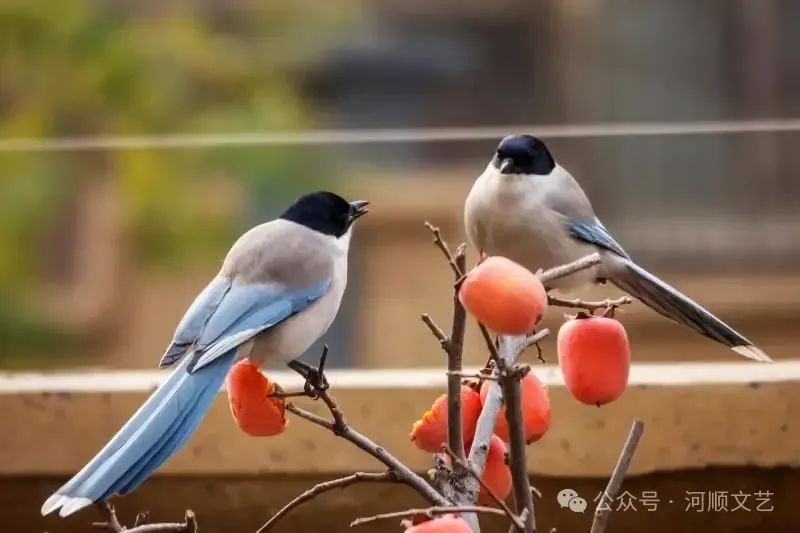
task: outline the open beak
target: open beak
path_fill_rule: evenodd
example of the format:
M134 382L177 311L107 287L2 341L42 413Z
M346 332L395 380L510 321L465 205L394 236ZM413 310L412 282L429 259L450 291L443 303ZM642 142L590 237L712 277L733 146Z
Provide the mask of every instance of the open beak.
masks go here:
M370 203L367 201L354 201L350 203L351 209L351 213L350 218L351 222L361 217L370 211L365 207Z
M501 161L499 169L502 174L507 174L511 173L514 166L514 162L512 158L508 157Z

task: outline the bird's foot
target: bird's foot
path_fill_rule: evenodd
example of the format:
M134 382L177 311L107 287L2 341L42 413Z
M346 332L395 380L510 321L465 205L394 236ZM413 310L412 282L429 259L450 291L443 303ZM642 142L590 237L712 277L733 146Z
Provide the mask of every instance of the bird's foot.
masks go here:
M304 391L310 397L315 398L319 397L320 393L327 391L330 385L324 373L324 369L329 346L325 345L320 360L319 365L315 367L299 360L294 360L288 363L289 367L305 378Z

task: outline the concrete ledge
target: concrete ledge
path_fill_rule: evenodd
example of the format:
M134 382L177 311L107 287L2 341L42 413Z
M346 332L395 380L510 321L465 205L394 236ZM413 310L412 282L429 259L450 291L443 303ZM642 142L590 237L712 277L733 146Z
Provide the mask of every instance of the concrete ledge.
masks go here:
M557 366L535 367L536 374L551 387L553 425L547 436L529 449L530 472L558 476L607 477L633 418L642 418L648 427L631 468L632 474L710 466L797 466L800 461L800 393L800 361L787 361L770 365L743 363L709 364L634 364L629 388L619 401L601 408L578 404L565 390ZM7 429L0 433L0 475L66 475L76 472L119 428L167 373L158 371L113 372L77 372L46 374L0 374L0 403ZM284 435L267 439L250 438L239 431L230 417L225 396L220 395L203 425L187 446L159 471L170 474L324 474L378 468L377 464L350 445L301 420L293 420ZM431 466L430 456L413 448L407 439L410 426L445 388L445 376L441 369L409 370L341 370L329 372L332 387L351 424L387 448L415 469L425 470ZM290 389L301 384L296 374L270 371L271 378ZM307 402L316 412L323 413L323 406Z

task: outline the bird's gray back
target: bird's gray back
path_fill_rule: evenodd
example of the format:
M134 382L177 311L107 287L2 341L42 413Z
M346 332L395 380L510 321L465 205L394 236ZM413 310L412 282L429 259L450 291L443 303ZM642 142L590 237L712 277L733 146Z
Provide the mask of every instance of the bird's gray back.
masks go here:
M331 278L333 274L335 252L333 238L286 220L279 219L255 227L240 237L232 247L224 261L220 274L240 283L280 283L288 287L303 287Z

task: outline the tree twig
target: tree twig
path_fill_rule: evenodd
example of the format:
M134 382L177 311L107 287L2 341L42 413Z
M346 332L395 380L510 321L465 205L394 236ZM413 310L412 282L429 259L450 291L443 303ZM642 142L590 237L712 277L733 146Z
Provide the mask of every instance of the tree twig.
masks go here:
M576 273L586 269L594 267L601 263L601 259L599 253L593 253L570 263L552 268L538 274L540 280L545 286L550 282Z
M428 315L423 315L423 320L440 343L447 355L447 394L448 416L447 435L449 448L461 459L466 459L466 453L463 436L461 393L461 379L459 375L463 368L463 349L466 326L466 312L458 296L460 284L466 270L466 245L461 244L453 256L439 229L426 221L426 226L433 235L435 244L442 252L453 272L456 282L454 286L452 299L453 307L450 335L446 336ZM447 482L442 484L442 489L448 499L458 505L471 503L465 499L464 482L467 478L467 473L458 463L442 477ZM479 527L476 517L472 515L467 519L472 529L477 531Z
M456 372L448 371L447 374L450 375L454 375L460 378L472 379L483 380L496 381L499 379L497 377L489 373L486 373L482 371L476 372L470 372L464 371Z
M497 348L488 330L484 324L480 322L478 322L479 329L490 352L490 360L497 362L500 356Z
M443 331L427 313L421 315L422 321L426 324L432 333L439 341L443 349L447 352L448 348L449 338Z
M192 510L186 510L184 523L155 523L138 525L130 529L123 526L118 520L114 506L107 502L100 505L107 516L106 522L96 522L91 525L97 529L104 529L112 533L196 533L198 530L196 518ZM139 523L139 519L140 513L137 517L137 524Z
M605 490L595 510L594 517L591 528L590 533L603 533L606 527L611 511L608 501L613 501L616 497L621 487L631 461L644 430L644 423L637 419L633 423L616 465Z
M348 476L320 483L299 495L288 503L282 508L257 530L257 533L262 533L269 530L286 515L295 508L323 493L334 489L346 487L361 482L392 482L397 480L392 472L388 471L381 473L373 473L357 472Z
M518 516L514 513L502 499L498 497L494 491L484 482L481 476L477 475L473 469L462 459L457 457L449 447L444 447L444 451L450 458L454 464L458 464L474 478L478 482L480 486L489 496L493 500L501 507L516 528L521 531L525 531L524 519L522 515Z
M489 444L503 401L501 388L498 382L490 382L477 425L476 431L468 461L476 475L482 476L485 468L489 448ZM514 365L522 352L527 348L529 344L541 339L547 334L547 330L542 330L532 337L521 336L513 337L509 336L501 337L501 343L498 352L498 361L506 368ZM470 502L476 502L480 486L477 480L472 479L466 488ZM494 343L489 339L487 345L491 351ZM500 369L496 368L499 377L503 375L499 373Z
M349 441L391 469L399 481L413 488L431 503L445 506L450 503L430 485L391 454L384 448L346 424L342 425L325 419L293 405L287 405L287 410L311 422L321 426L331 431L337 436Z
M463 436L461 410L461 379L456 374L448 374L447 378L448 388L448 441L449 445L459 458L466 458ZM463 348L466 326L466 311L460 301L457 287L453 292L453 312L450 339L447 344L448 368L449 373L462 371ZM465 247L459 247L456 253L455 262L458 270L464 272L466 265Z
M464 268L458 265L455 257L451 252L446 242L442 239L440 228L432 225L431 223L426 221L424 224L429 231L433 234L434 239L434 243L442 252L448 261L448 263L453 271L457 281L464 275ZM458 249L462 249L461 245Z
M370 523L375 521L387 519L409 517L417 515L424 515L432 518L438 515L446 514L471 513L481 513L501 515L505 514L503 510L490 507L476 506L437 506L421 509L411 509L402 511L380 514L356 519L350 525L353 527Z
M550 330L548 328L544 328L531 335L525 338L525 346L526 348L539 343L542 340L550 334Z
M300 397L308 397L308 393L305 391L288 391L276 390L268 394L267 397L273 398L286 399Z
M500 386L501 385L506 406L505 415L509 432L509 445L510 465L517 513L526 517L523 530L536 532L532 495L527 472L525 450L526 444L525 440L523 416L521 405L521 387L520 380L525 374L518 365L505 368L505 361L501 359L499 369L501 376Z
M146 511L140 511L137 515L134 522L134 527L146 524L150 522L150 515L149 511L145 510Z
M631 304L634 300L629 296L625 295L615 299L607 299L599 301L586 301L579 299L564 299L555 297L548 295L548 305L560 307L583 309L590 312L599 309L603 309L613 307L618 307L624 305Z
M287 404L286 410L324 428L329 430L335 435L350 442L388 467L390 471L398 480L414 489L430 503L439 506L447 506L451 503L423 479L385 449L347 424L343 413L335 400L329 393L323 374L316 376L309 375L307 379L308 395L313 398L319 398L325 403L332 417L332 421L303 409L293 404Z

